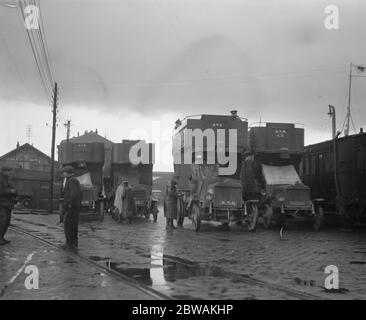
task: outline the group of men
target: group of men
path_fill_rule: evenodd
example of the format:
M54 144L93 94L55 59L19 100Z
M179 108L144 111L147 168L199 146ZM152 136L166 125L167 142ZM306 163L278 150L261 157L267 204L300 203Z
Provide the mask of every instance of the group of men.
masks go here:
M63 190L63 201L62 205L63 209L59 220L64 223L64 229L66 241L63 247L69 249L76 249L78 245L78 231L79 215L81 207L82 195L80 184L78 179L74 175L74 168L70 166L67 166L63 168L61 173L64 179ZM17 195L15 188L9 182L13 169L9 167L2 167L0 174L0 245L7 245L10 241L4 238L10 224L11 218L11 214Z
M129 184L128 180L124 179L121 179L121 182L117 188L115 195L114 204L114 208L112 211L112 215L115 220L120 223L126 218L130 225L132 222L132 217L135 213L136 209L135 202L134 198L132 194L132 189Z
M79 217L81 208L82 196L81 186L79 181L75 176L75 172L73 166L67 166L62 169L61 173L64 180L63 185L63 192L62 211L60 215L60 222L64 222L64 230L66 242L62 247L66 249L76 249L78 246L78 231ZM16 191L9 182L9 178L13 169L8 167L2 167L0 177L0 245L4 245L10 242L4 238L10 224L11 216L11 212L17 195ZM126 179L122 180L116 191L114 203L114 210L113 217L120 222L124 219L127 219L128 223L132 223L132 217L135 213L136 208L131 186ZM176 187L176 182L174 179L167 188L165 217L167 221L166 225L167 229L175 229L173 222L177 215L177 203L178 195Z

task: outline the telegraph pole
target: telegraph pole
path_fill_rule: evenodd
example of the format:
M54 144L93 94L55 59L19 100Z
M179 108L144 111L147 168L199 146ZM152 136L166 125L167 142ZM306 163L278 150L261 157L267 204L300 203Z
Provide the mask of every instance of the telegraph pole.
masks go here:
M64 124L66 128L66 138L67 142L69 142L70 136L70 130L71 124L71 120L66 120L68 121Z
M53 193L54 181L54 170L55 150L55 146L56 126L57 104L58 96L58 87L56 82L54 85L53 106L52 114L53 113L52 129L52 133L51 154L51 169L50 190L49 209L49 213L52 214L53 212L53 197L54 191Z
M329 106L329 110L328 115L332 117L332 128L333 148L333 156L334 176L334 180L337 197L338 200L341 196L341 191L339 187L338 176L338 161L337 144L337 140L340 133L336 131L336 111L334 106L330 105Z
M346 121L345 136L348 136L349 134L350 123L351 117L351 92L352 74L352 68L353 66L351 62L350 66L349 81L349 88L348 103L347 110Z

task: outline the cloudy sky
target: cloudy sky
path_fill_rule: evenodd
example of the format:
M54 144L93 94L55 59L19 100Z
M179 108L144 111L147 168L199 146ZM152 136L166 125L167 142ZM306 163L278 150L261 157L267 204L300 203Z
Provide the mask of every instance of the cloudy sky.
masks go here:
M366 64L366 1L360 0L172 0L39 0L52 70L60 88L57 142L65 138L66 131L63 125L67 118L72 120L71 134L98 129L99 133L114 141L141 136L155 141L160 134L161 150L160 164L156 165L156 170L171 170L170 137L174 121L187 115L202 113L226 114L234 108L251 122L266 121L296 122L304 124L306 144L330 138L331 123L327 114L329 104L335 105L338 113L338 127L341 128L346 111L349 63ZM1 127L0 154L10 151L18 142L27 143L26 127L32 126L31 143L50 155L51 127L51 102L42 85L18 9L3 5L15 0L0 0L0 107ZM354 78L352 98L353 117L356 127L366 127L366 78ZM324 25L327 14L323 11L329 5L337 5L339 9L339 30L327 30ZM159 134L152 134L153 128L160 127Z

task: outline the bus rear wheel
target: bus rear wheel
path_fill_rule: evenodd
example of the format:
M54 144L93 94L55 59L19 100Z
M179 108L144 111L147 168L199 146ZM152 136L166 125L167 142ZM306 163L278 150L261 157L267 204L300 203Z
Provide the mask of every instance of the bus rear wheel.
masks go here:
M273 211L272 207L268 204L265 204L263 216L263 227L266 229L270 229L272 225L273 217Z
M182 227L184 222L185 212L184 213L185 208L183 199L179 198L178 200L177 209L177 225L181 227Z
M256 230L258 219L258 208L256 204L251 204L249 210L248 216L247 219L247 223L248 229L250 232L254 232Z
M198 204L193 204L192 206L191 213L191 217L194 228L194 229L197 233L200 229L201 221L201 210Z

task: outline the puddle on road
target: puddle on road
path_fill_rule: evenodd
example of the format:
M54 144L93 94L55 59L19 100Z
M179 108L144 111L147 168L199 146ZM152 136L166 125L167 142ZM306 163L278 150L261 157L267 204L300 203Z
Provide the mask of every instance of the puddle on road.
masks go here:
M146 258L146 262L141 267L135 266L126 266L126 263L112 261L107 257L103 257L93 256L88 258L104 264L110 269L128 277L132 278L145 285L150 286L157 290L168 292L172 290L175 282L179 280L182 280L194 277L209 277L230 278L228 274L218 267L204 266L194 262L173 256L165 255L164 256L162 248L159 244L152 248L150 255L141 252L139 255ZM197 297L188 296L184 298L191 299L197 299Z
M166 284L166 282L174 282L177 280L181 280L193 277L225 277L225 272L218 267L206 267L193 264L183 264L177 261L172 261L172 260L163 258L160 266L156 264L156 258L149 267L143 268L127 268L121 264L111 262L106 264L112 269L120 273L138 280L148 285L157 285Z
M337 293L344 294L348 292L349 292L349 290L344 288L341 288L337 289L324 289L323 291L327 293Z

